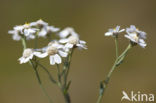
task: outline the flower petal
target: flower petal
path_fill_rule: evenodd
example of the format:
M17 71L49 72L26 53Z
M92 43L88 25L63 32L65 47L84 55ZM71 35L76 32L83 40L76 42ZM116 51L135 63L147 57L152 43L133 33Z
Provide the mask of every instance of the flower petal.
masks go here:
M58 64L60 64L62 62L61 57L57 54L55 54L54 57L55 62Z
M32 53L36 56L40 58L44 58L44 57L48 56L48 53L44 52L46 53L37 52Z
M49 55L45 52L46 53L34 52L33 54L38 57L40 58L44 58L45 57Z
M68 41L68 39L62 39L58 41L61 43L67 43Z
M53 65L55 64L54 56L50 56L49 58L50 60L50 64Z
M121 32L125 31L125 29L122 29L118 32L122 33Z
M116 26L115 30L118 32L120 28L120 26Z
M65 43L65 48L73 48L74 45L69 43L67 43L66 45Z
M86 42L82 40L78 41L81 43L79 44L86 44Z
M78 49L87 49L86 45L78 44L75 45L78 47L80 48Z
M58 51L61 56L63 57L67 57L68 53L64 52L60 50Z
M106 31L105 36L112 36L114 34L111 32L107 32Z

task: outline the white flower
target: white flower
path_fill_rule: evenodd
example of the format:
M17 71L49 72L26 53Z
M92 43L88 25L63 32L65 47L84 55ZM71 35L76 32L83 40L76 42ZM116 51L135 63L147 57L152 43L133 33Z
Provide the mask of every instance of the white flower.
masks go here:
M81 40L78 40L80 39L76 36L72 36L68 37L69 38L59 40L60 43L66 43L65 46L65 50L68 51L69 49L74 47L74 46L79 48L82 49L87 49L86 44L86 42Z
M137 33L140 38L142 39L146 39L146 33L143 31L141 31L134 26L136 25L130 25L130 28L127 28L126 31L128 34L133 33Z
M144 39L146 39L146 33L137 29L136 28L134 25L131 25L129 29L128 27L126 30L127 34L124 36L127 38L132 42L137 44L144 48L147 44L145 43Z
M31 21L30 26L40 26L38 27L48 26L48 23L43 21L44 20L39 19L41 20L37 20L36 22L32 22Z
M15 26L13 29L15 30L11 30L7 32L10 34L12 34L13 40L17 40L17 41L21 39L21 37L24 37L25 36L27 40L32 39L36 38L35 37L35 35L34 34L39 30L35 28L31 28L29 24L25 24L23 25Z
M74 31L74 29L70 27L68 27L66 28L59 33L58 35L62 38L66 38L68 36L77 36L78 38L78 34Z
M117 27L113 29L109 29L108 32L105 33L105 36L118 36L118 34L124 31L125 31L125 29L121 29L120 31L120 26L115 26Z
M39 52L34 51L33 49L28 48L24 50L23 55L20 59L19 57L20 64L25 63L26 63L31 59L32 59L34 55L36 56L40 56L41 53Z
M24 28L24 26L23 25L19 25L14 27L13 26L13 30L9 30L8 33L11 34L12 34L13 41L14 40L19 41L21 38L21 34L24 32L22 32Z
M53 26L44 26L38 34L39 37L44 37L48 34L59 31L59 28L57 28Z
M63 46L64 45L61 45L55 42L51 42L48 46L48 48L47 46L45 52L39 55L38 56L38 57L43 58L49 56L50 62L51 65L58 64L60 64L62 61L61 57L67 57L68 54L65 52L64 53Z
M31 39L35 39L35 33L39 30L35 28L27 28L29 29L24 29L23 35L24 34L25 35L27 40Z
M25 26L26 28L26 25L25 25L17 25L19 26L15 26L13 29L21 33Z
M14 40L18 41L22 38L21 37L18 32L19 31L13 30L9 30L8 33L11 34L12 34L13 41Z

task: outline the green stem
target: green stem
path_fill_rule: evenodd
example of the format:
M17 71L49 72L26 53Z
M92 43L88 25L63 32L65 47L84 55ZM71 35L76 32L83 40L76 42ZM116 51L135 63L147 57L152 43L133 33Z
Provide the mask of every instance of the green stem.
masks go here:
M115 37L115 41L116 53L116 58L118 58L118 39L119 38Z
M45 89L42 84L39 74L37 70L38 65L37 62L35 66L32 61L29 61L30 65L32 66L35 71L35 72L38 82L40 86L40 87L45 95L45 97L46 95L49 101L49 103L53 103ZM26 43L26 39L24 38L20 39L22 40L23 49L25 50L27 48Z
M55 79L53 77L48 70L48 69L38 62L38 65L48 74L49 78L51 81L52 82L56 84L57 83Z
M46 90L43 86L38 72L37 67L32 66L34 67L33 68L35 72L38 82L40 86L40 87L47 98L48 98L49 102L49 103L53 103Z
M57 71L58 81L59 85L62 85L61 80L61 76L59 64L57 64L57 68L58 72Z
M39 36L35 35L35 39L34 46L35 50L38 46L38 37Z
M67 84L67 80L70 68L71 60L74 49L72 49L65 61L64 66L64 68L61 74L59 74L64 76L64 84L62 88L62 92L64 96L65 100L66 103L71 103L70 98L70 96L68 92L68 89L71 82Z
M72 49L70 54L69 55L67 59L67 65L65 75L65 87L67 83L67 78L69 73L71 61L72 56L74 49Z
M132 47L130 43L128 46L120 56L116 58L115 62L114 63L107 76L105 80L100 83L102 83L102 87L100 89L100 93L98 99L96 103L101 103L101 101L107 86L110 80L111 76L113 72L117 66L120 65L121 62L124 58L127 53L130 49ZM118 64L119 65L117 65L117 64ZM119 62L120 62L120 63L119 63Z
M132 45L130 44L129 44L122 54L118 57L118 61L120 59L127 54L128 50L131 49Z
M103 95L99 95L98 99L96 103L101 103L101 102Z
M26 48L26 42L25 38L20 39L22 40L23 50L27 49Z
M65 100L65 103L71 103L70 97L69 93L67 93L63 95Z

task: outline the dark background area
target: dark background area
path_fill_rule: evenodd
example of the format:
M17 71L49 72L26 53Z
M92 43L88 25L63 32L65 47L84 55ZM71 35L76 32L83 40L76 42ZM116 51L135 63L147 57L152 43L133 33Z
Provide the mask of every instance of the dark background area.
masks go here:
M21 66L17 60L22 54L21 42L17 42L12 40L11 36L7 32L15 25L23 24L26 22L30 22L35 21L41 18L50 24L62 29L68 26L73 27L80 35L81 39L87 41L88 49L89 50L81 51L76 50L73 55L71 69L69 77L69 80L72 80L70 91L72 103L95 103L98 94L99 82L105 78L114 61L115 53L115 49L114 42L113 38L109 37L105 37L104 34L108 29L119 25L123 28L128 27L132 24L136 25L141 30L147 32L147 47L144 49L138 46L132 49L129 53L124 62L120 67L116 69L112 76L111 81L103 99L103 103L121 103L122 91L125 90L126 92L135 91L139 91L142 93L155 93L156 85L155 81L156 75L156 68L155 64L156 54L156 48L155 46L156 36L155 32L156 28L156 0L84 0L0 0L0 48L0 96L0 103L48 103L47 98L43 95L41 90L37 82L34 72L28 64L22 64ZM40 69L40 73L44 82L44 85L47 89L49 94L55 103L63 103L64 99L59 90L56 86L51 84L48 80L48 78L44 72ZM121 35L119 39L120 43L120 52L127 46L129 42ZM56 74L56 69L50 66L51 73ZM46 42L41 42L40 45L46 45ZM48 58L47 61L43 60L41 61L49 63ZM127 103L124 100L123 103Z

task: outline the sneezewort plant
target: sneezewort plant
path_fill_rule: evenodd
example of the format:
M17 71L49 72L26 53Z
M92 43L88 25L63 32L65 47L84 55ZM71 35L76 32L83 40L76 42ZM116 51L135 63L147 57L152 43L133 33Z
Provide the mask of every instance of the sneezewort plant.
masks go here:
M131 25L130 28L126 28L126 32L127 34L125 36L126 38L130 40L130 41L126 49L119 55L118 52L118 37L120 33L125 31L125 29L119 30L120 28L120 26L117 26L117 27L113 29L109 29L109 31L105 33L105 36L110 36L114 37L115 41L116 53L116 58L114 63L108 74L105 79L106 80L104 80L100 82L100 86L99 95L96 103L101 103L102 98L107 87L110 80L111 76L115 69L116 68L121 64L122 64L123 61L129 50L138 44L139 45L143 48L145 48L146 44L147 45L144 40L145 38L146 40L146 33L142 31L141 31L138 29L133 25Z
M19 58L20 64L27 63L29 63L32 67L34 71L37 78L39 84L44 93L47 97L49 101L49 103L53 103L52 99L51 99L43 85L39 72L39 68L43 69L47 74L51 82L59 87L64 97L66 103L71 103L70 95L68 91L71 83L71 81L68 81L68 75L69 73L72 56L73 53L76 48L81 49L87 49L85 41L80 40L79 35L75 32L73 28L69 27L68 27L61 31L60 29L53 26L49 26L49 24L48 23L43 21L44 20L40 20L33 22L24 24L24 25L15 26L12 30L8 31L8 33L12 35L13 40L20 41L22 42L23 49L23 53L22 57ZM40 62L40 58L44 58L48 56L49 57L50 65L56 67L57 69L57 79L53 77L48 68L47 68ZM38 40L40 37L44 38L49 42L47 46L40 48L38 46ZM28 48L27 43L30 40L34 40L34 47ZM55 33L58 39L52 38L52 34L53 36Z
M20 64L27 63L29 63L32 67L34 71L39 84L43 92L48 99L49 103L53 103L52 99L51 98L48 94L44 86L39 73L39 69L43 69L44 71L47 75L48 76L51 83L57 85L60 89L64 97L65 103L71 103L71 100L69 92L71 81L68 81L68 77L73 53L74 52L76 48L81 49L87 49L86 42L80 39L79 35L75 32L73 28L69 27L66 28L62 30L59 28L52 26L42 20L37 20L39 21L23 24L25 25L19 25L14 27L13 30L8 31L8 33L12 35L13 40L20 41L21 41L23 48L23 55L19 59ZM120 26L115 26L117 27L113 29L109 29L105 34L105 36L109 36L113 37L115 42L116 58L113 65L108 74L104 80L100 82L100 89L98 98L96 103L101 103L102 98L110 80L112 74L117 67L122 63L125 58L125 57L130 49L137 45L139 45L143 48L145 48L147 44L146 44L144 40L146 39L146 33L138 29L133 25L132 24L129 28L123 29L120 30ZM129 43L125 50L120 54L119 55L118 48L118 37L122 34L119 34L123 32L126 31L125 38L129 39ZM49 71L49 69L40 62L40 59L45 58L48 57L49 59L49 64L52 66L57 68L57 77L53 77L53 76ZM48 41L48 44L44 47L39 48L38 42L39 38L43 38ZM29 40L34 40L34 46L32 47L28 47L26 43L30 41ZM57 36L52 36L55 34ZM54 38L52 37L56 37L56 39Z

